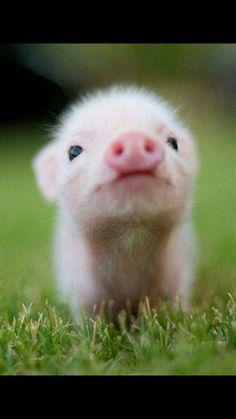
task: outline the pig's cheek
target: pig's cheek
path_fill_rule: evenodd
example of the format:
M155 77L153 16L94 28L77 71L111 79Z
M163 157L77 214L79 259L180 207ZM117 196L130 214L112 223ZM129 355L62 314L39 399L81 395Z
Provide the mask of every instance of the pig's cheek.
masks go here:
M110 167L108 165L106 162L106 155L109 144L104 144L102 148L98 151L96 155L91 156L91 162L89 170L90 174L89 178L94 191L94 186L101 185L108 183L113 180L116 176L116 174L114 170Z
M179 207L180 211L180 213L184 214L188 209L192 194L191 195L192 189L192 182L188 172L179 172L178 175L178 184L175 189L175 199L177 207Z
M76 210L78 203L80 191L80 182L81 184L80 174L76 168L76 167L73 168L61 166L60 170L59 185L59 203L64 207L66 207L71 208Z
M74 217L77 214L78 210L78 205L77 190L76 185L68 185L67 183L63 183L63 185L61 185L60 194L60 205L63 209L65 212L70 214Z
M181 149L184 157L189 164L191 172L194 177L197 175L199 168L198 148L196 143L193 139L191 135L188 134L188 135L184 137L183 136L184 140L181 144Z
M166 178L170 186L177 190L185 190L191 183L192 175L191 170L191 166L184 156L178 154L174 155L169 152L166 157L163 167L162 176Z
M176 181L177 183L176 176L176 162L174 158L167 152L165 156L165 159L161 162L159 167L157 169L156 175L165 181L166 184L170 186L176 186Z
M74 167L72 171L64 172L61 179L60 196L60 205L62 208L64 213L72 217L74 221L79 221L86 220L90 216L89 214L94 211L94 198L92 193L94 186L94 179L96 179L95 173L87 168L82 166L78 167Z
M183 212L186 205L189 199L189 192L191 188L191 178L188 172L188 163L181 156L177 155L176 156L168 153L166 157L165 161L162 167L160 167L160 177L164 179L164 182L162 190L163 196L163 208L166 204L166 209L171 212L173 211L179 214Z

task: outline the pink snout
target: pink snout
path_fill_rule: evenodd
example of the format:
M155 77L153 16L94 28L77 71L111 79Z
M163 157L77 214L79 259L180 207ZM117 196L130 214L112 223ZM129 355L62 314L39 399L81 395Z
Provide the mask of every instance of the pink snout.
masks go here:
M121 134L108 148L106 154L106 161L110 167L117 171L121 175L125 175L143 173L149 173L154 172L158 165L164 158L164 150L161 145L150 136L138 131L130 131Z

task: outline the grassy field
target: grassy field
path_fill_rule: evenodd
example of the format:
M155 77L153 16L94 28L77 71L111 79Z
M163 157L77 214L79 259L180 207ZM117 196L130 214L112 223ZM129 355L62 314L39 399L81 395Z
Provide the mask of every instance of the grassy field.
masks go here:
M0 131L0 189L1 193L0 216L0 374L236 374L236 272L235 268L236 246L235 234L236 216L236 127L232 117L205 106L192 122L193 131L198 139L201 158L201 170L197 188L194 216L199 244L199 268L194 290L192 312L187 316L181 312L173 313L167 306L158 314L152 311L147 303L144 316L140 324L127 327L124 318L120 330L100 320L94 322L84 319L83 327L74 324L67 307L59 303L53 286L50 250L51 246L50 239L53 227L54 209L43 201L36 187L31 168L31 158L47 138L40 128L29 126L2 127Z

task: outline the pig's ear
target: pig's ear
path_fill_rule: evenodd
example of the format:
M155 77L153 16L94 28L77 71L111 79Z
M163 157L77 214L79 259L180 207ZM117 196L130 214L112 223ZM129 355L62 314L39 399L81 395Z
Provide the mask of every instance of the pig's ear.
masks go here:
M33 168L36 175L37 182L41 191L48 201L55 201L57 197L58 181L58 172L57 151L56 144L53 143L46 146L37 154L33 161Z

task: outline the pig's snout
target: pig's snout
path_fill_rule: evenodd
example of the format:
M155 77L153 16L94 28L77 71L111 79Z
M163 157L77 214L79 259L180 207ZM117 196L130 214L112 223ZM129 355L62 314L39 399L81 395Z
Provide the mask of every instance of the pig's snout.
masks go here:
M119 175L123 175L135 173L148 173L153 172L164 157L164 151L161 145L150 136L141 132L131 131L123 133L116 139L112 143L107 149L105 158L108 165L114 169Z

